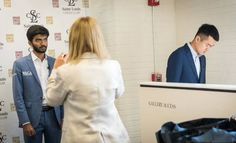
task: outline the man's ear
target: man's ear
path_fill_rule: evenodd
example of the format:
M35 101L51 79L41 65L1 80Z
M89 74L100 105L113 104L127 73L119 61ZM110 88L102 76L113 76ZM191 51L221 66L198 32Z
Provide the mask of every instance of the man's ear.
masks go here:
M198 34L196 37L196 41L199 42L201 41L201 38Z

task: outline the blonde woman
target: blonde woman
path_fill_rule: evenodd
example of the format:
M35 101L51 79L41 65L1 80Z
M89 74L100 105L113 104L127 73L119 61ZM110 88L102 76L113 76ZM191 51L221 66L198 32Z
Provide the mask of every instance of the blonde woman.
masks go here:
M124 85L120 66L118 62L114 60L110 60L108 52L106 50L102 34L94 18L88 17L82 17L74 22L74 23L70 29L69 42L69 55L62 55L57 58L54 67L53 72L49 79L46 100L49 105L53 106L64 105L64 119L61 142L64 143L129 143L129 138L127 132L120 118L114 103L115 99L121 96L124 92Z

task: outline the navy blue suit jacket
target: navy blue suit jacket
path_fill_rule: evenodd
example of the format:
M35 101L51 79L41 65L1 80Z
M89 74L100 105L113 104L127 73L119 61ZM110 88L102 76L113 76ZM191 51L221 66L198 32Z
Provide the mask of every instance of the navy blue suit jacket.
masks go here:
M167 82L172 82L191 83L206 83L205 77L206 67L206 59L204 55L203 54L200 58L200 65L201 71L200 69L200 74L199 79L197 73L193 59L190 49L186 43L184 46L179 48L172 53L169 57L167 67L166 76Z

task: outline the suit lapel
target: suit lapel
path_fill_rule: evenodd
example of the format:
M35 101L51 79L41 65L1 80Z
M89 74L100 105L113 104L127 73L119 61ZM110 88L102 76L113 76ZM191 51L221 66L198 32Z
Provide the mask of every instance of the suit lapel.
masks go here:
M41 84L36 71L34 64L32 60L31 55L28 55L27 58L26 62L27 60L27 65L28 65L30 69L33 74L33 76L34 76L36 80L39 84L41 87Z
M49 55L47 59L48 63L49 75L50 76L52 70L54 65L53 58L50 58Z
M186 55L188 59L188 61L190 65L195 77L198 79L198 77L195 65L193 59L192 54L188 46L187 45L186 43L185 49L186 51Z

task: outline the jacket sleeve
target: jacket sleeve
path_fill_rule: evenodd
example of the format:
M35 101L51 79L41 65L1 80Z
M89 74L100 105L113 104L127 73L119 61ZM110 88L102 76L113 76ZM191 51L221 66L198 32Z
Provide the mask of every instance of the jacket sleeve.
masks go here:
M117 79L118 77L117 82L118 80L118 86L116 90L116 96L115 97L117 98L123 95L125 90L123 78L121 68L119 63L117 61L117 66L118 74Z
M182 59L182 55L179 53L175 53L171 54L168 60L167 66L166 77L167 82L180 82L182 71L183 64Z
M26 110L25 103L23 97L23 82L21 68L20 64L18 62L14 62L13 67L12 86L14 102L15 104L18 117L19 121L19 126L21 126L25 123L29 123L30 122L27 111Z
M54 106L57 106L62 105L66 97L66 96L68 93L66 89L65 83L57 70L52 70L52 72L48 80L48 83L46 92L46 96L45 98L48 105L56 107Z

